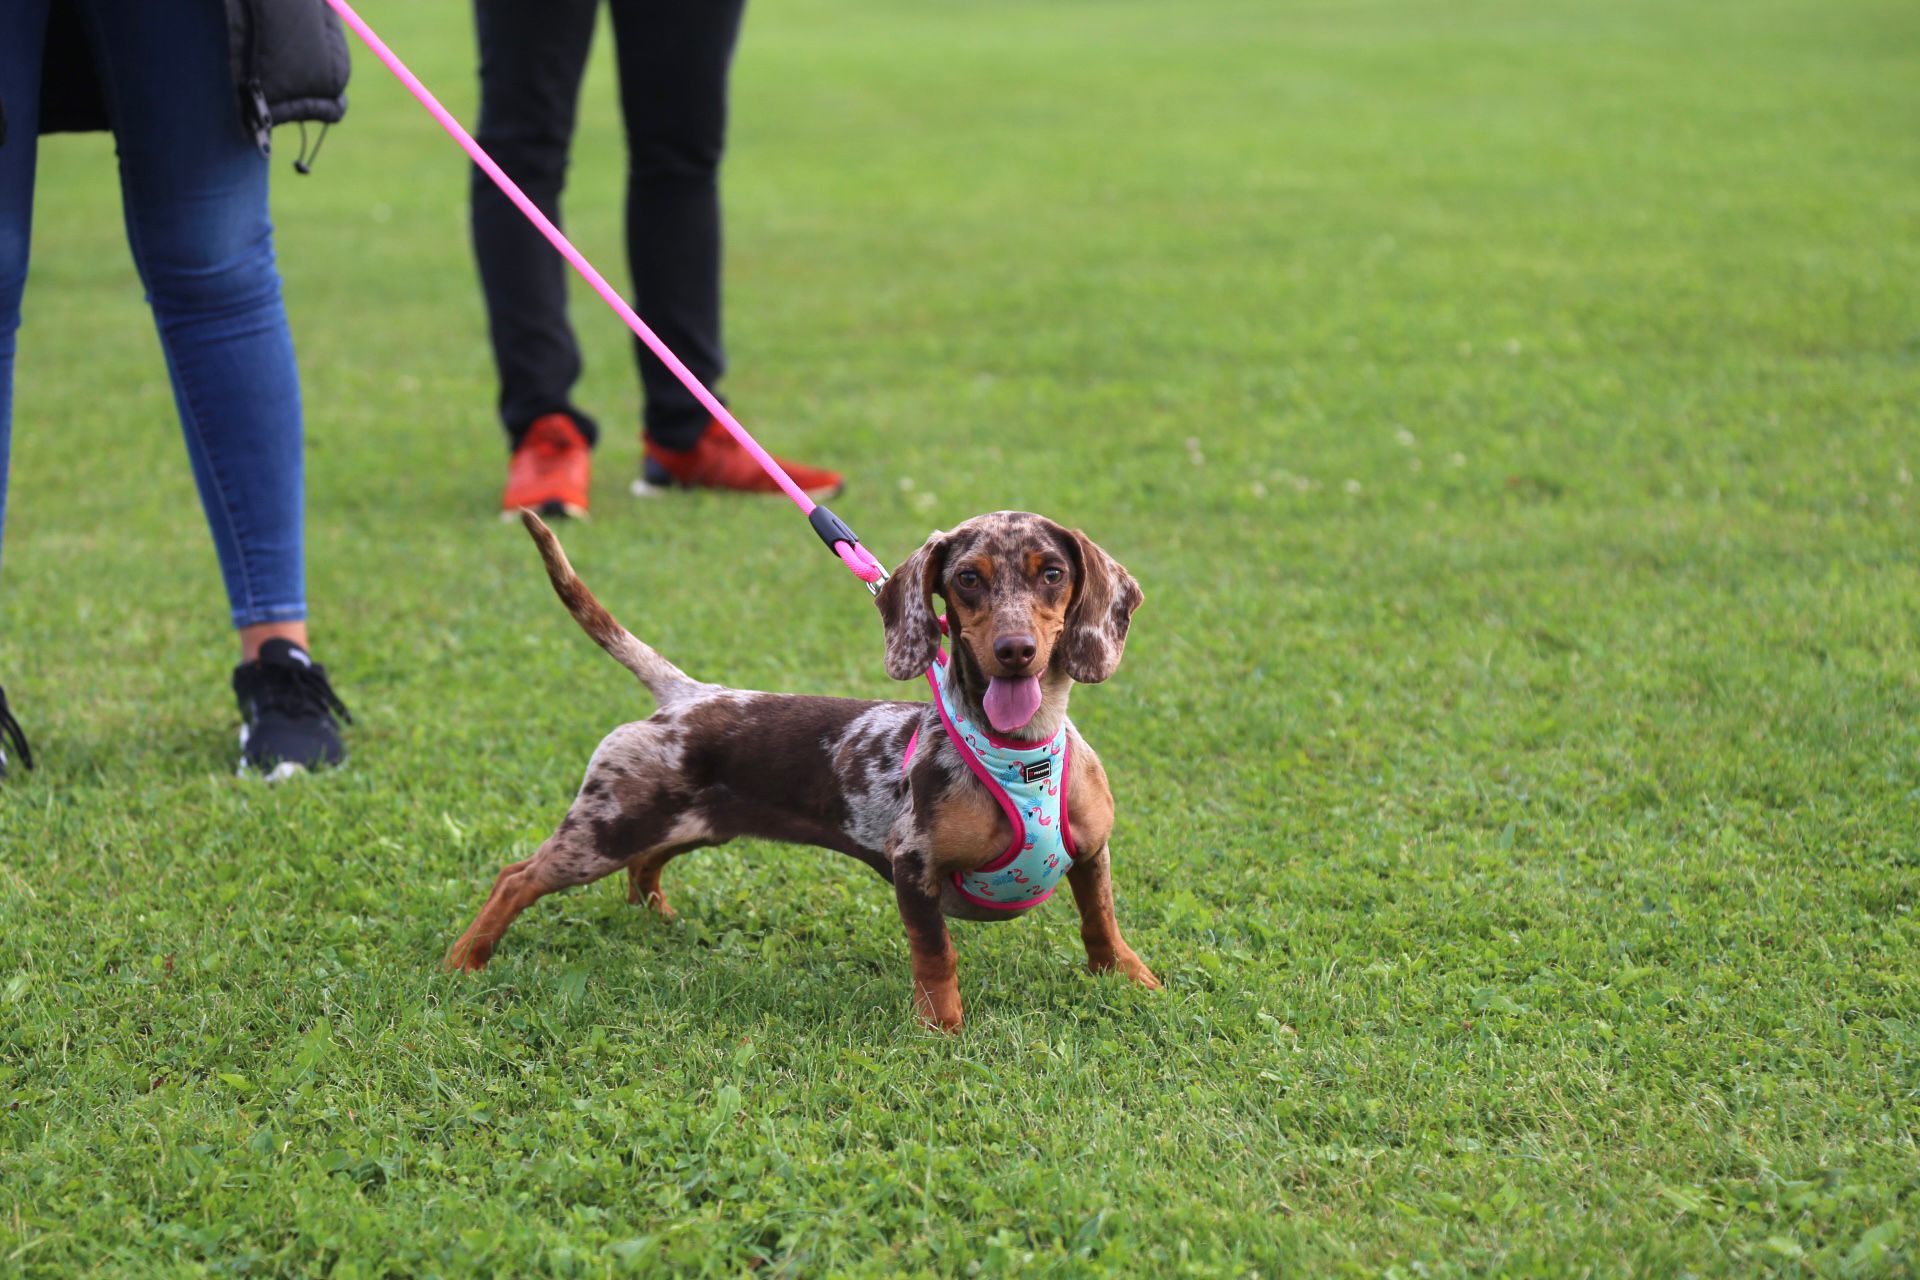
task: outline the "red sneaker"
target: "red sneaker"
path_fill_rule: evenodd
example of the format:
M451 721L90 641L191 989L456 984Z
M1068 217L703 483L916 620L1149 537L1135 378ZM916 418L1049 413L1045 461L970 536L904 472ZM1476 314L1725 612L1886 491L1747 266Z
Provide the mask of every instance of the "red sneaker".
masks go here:
M631 486L635 496L649 496L668 488L701 488L750 493L781 493L779 486L718 421L711 421L698 443L689 450L667 450L648 440L644 443L645 455L642 477ZM826 501L837 495L845 485L840 473L778 459L796 485L816 501Z
M512 454L506 488L502 500L503 517L510 517L522 507L534 509L539 515L584 518L588 515L590 471L590 446L574 420L566 413L551 413L536 419Z

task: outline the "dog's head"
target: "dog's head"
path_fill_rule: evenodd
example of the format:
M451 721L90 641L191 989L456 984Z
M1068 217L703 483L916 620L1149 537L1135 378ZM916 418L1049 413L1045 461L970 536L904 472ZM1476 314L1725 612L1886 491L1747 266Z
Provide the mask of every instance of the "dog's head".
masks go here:
M936 532L889 578L877 597L885 628L887 674L894 679L911 679L931 665L942 641L932 597L942 597L956 652L962 647L989 681L985 708L997 729L1025 722L1039 702L1034 682L1056 671L1082 684L1105 681L1119 664L1132 614L1144 597L1128 572L1085 535L1030 512L999 512L975 517L949 532Z

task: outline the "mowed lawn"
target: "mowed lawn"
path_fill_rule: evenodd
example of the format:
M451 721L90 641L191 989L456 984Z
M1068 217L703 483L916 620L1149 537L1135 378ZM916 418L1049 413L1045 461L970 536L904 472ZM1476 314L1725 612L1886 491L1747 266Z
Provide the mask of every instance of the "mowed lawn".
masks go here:
M347 771L272 790L235 781L226 607L120 224L108 142L62 137L44 145L0 600L0 676L42 760L0 798L0 1275L714 1275L1912 1275L1920 1261L1920 16L1903 0L1590 4L1567 0L983 0L936 5L755 0L740 58L728 182L731 401L770 447L853 473L839 509L890 563L976 511L1031 507L1088 530L1147 591L1120 674L1073 704L1115 781L1119 918L1166 991L1085 974L1068 902L1008 927L955 927L969 1025L954 1039L916 1028L891 891L838 855L744 843L673 865L674 924L632 910L614 880L540 903L478 978L437 968L502 863L524 857L559 819L599 736L650 704L556 605L523 534L494 515L503 467L457 153L362 50L349 115L306 180L275 157L279 247L306 381L314 638L358 720ZM780 502L630 499L636 403L625 332L582 294L586 403L606 421L590 523L562 530L581 574L632 628L699 676L757 688L889 696L867 597ZM620 280L620 124L604 47L585 97L568 224ZM454 0L366 0L365 13L466 118L475 98L468 9Z

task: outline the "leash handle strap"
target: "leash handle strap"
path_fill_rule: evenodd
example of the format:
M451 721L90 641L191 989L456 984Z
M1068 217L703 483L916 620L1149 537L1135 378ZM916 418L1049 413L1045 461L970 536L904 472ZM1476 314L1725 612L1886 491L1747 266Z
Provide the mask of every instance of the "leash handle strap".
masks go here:
M352 7L344 0L326 0L329 5L452 138L643 343L732 436L800 509L810 517L821 508L799 488L778 462L761 447L715 395L679 359L581 253L488 154ZM837 517L831 517L841 537L827 544L852 572L874 591L886 576L885 569Z

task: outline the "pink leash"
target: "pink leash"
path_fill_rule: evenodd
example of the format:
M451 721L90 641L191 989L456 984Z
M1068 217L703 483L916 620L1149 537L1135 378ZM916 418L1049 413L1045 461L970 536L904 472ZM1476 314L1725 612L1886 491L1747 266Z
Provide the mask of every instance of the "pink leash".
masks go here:
M874 593L887 575L884 567L840 518L801 490L776 460L761 447L715 395L703 385L554 224L550 221L345 0L326 0L333 9L589 285L768 474L805 515L820 538Z

